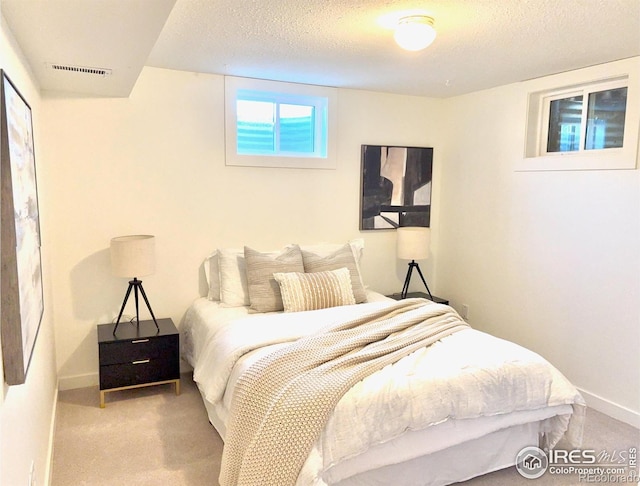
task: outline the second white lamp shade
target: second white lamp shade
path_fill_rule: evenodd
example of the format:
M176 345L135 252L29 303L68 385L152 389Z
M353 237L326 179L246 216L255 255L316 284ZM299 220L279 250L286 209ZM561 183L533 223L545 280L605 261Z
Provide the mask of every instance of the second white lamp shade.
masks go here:
M397 230L397 256L399 259L414 260L425 259L429 256L430 234L430 229L425 227L399 227Z

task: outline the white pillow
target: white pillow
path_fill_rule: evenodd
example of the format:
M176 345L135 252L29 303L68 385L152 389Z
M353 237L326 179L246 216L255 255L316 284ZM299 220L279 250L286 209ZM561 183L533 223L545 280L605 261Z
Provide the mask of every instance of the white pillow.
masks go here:
M246 274L246 268L244 256L244 249L218 249L218 262L220 286L220 297L221 305L228 307L248 306L250 304L247 279Z
M214 301L220 301L220 288L219 265L219 259L218 252L217 250L205 258L203 265L208 288L207 299Z

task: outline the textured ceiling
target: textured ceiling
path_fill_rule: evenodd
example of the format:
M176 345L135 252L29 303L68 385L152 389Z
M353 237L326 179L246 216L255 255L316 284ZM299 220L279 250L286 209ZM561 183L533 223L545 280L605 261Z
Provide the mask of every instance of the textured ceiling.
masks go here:
M63 62L96 65L105 49L126 59L127 50L147 50L144 59L99 66L117 70L145 65L173 69L438 97L446 97L619 59L640 55L640 0L430 0L421 2L384 0L178 0L170 11L167 7L173 0L147 2L141 0L4 0L3 14L31 63L58 62L54 57L66 57ZM424 51L410 53L402 50L393 43L392 30L380 24L381 16L416 10L433 16L438 35L434 43ZM34 6L41 12L58 10L60 4L82 4L82 8L65 9L65 19L55 18L67 26L100 23L101 18L121 19L132 25L92 38L79 35L77 27L71 30L80 40L70 48L71 38L61 45L45 14L35 24L20 23L17 19L33 17L27 6ZM166 22L154 35L153 28L137 29L133 24L144 19L148 15L156 28L164 14ZM57 85L41 79L43 89L62 89ZM123 16L123 5L139 5ZM104 15L107 7L113 9L111 17Z

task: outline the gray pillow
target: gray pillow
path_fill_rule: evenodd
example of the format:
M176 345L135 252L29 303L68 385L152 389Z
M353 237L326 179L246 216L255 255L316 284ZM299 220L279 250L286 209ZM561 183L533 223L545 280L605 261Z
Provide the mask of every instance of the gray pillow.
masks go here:
M259 312L265 312L280 311L284 309L280 288L273 276L274 273L304 272L304 268L301 250L298 245L290 245L277 255L262 253L245 246L244 251L250 308Z
M355 258L352 251L350 244L347 243L333 253L326 256L321 256L309 251L302 250L302 254L304 265L304 271L307 273L335 270L342 268L348 268L351 278L352 288L356 303L361 303L366 301L366 294Z

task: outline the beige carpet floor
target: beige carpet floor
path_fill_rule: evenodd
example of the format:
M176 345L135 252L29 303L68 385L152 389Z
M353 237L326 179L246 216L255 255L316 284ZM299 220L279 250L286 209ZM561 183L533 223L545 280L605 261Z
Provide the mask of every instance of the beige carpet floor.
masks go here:
M107 408L99 409L99 393L97 387L60 391L58 399L51 486L214 486L218 484L222 442L215 430L209 423L198 391L190 375L182 375L182 393L176 397L172 384L108 393L106 397ZM619 452L634 447L640 450L640 430L589 409L585 431L584 448ZM585 484L579 482L577 476L546 475L536 480L529 480L520 476L514 468L508 468L462 483L471 486L509 486L513 485L546 486Z

